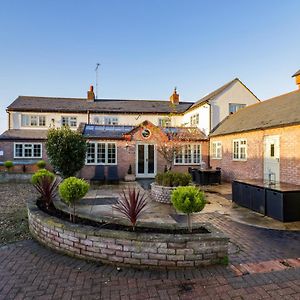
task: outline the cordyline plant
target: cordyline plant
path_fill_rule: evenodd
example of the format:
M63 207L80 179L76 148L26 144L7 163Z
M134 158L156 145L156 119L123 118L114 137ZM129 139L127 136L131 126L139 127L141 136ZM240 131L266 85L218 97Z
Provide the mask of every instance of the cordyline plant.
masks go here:
M38 171L32 176L32 183L35 188L40 194L40 198L42 202L47 209L49 209L49 207L53 206L53 200L57 195L57 189L60 182L61 181L57 179L54 174L49 171L45 169L42 169Z
M132 225L133 232L135 230L136 224L138 220L147 207L147 202L145 194L140 195L140 190L136 191L136 189L130 190L132 189L128 189L128 191L123 190L122 194L120 196L116 205L114 205L114 208L122 214L129 220Z

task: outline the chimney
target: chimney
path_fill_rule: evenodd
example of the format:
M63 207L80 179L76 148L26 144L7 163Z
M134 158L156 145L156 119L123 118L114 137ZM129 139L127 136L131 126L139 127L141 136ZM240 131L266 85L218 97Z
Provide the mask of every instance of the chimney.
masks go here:
M291 77L295 77L296 85L298 85L299 90L300 88L300 70L299 70Z
M93 102L95 99L95 95L93 89L93 84L92 86L91 84L90 89L87 93L87 101L89 102Z
M170 97L170 101L171 103L176 105L177 104L179 103L179 93L178 95L177 91L175 86L173 93Z

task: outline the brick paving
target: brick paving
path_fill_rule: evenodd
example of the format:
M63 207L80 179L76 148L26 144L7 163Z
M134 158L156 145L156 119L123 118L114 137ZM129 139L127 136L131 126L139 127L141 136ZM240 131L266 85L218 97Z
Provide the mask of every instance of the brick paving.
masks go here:
M277 272L267 268L264 272L260 272L264 262L287 259L291 262L300 257L300 232L292 232L268 230L252 227L234 222L226 217L215 213L202 215L198 218L209 220L232 238L232 243L229 266L218 266L196 269L176 271L139 270L130 268L123 268L118 271L116 267L84 261L61 255L41 246L36 242L31 240L20 242L6 246L0 248L0 299L133 299L248 299L300 299L300 268L287 265ZM252 273L237 274L233 268L245 264L251 266Z

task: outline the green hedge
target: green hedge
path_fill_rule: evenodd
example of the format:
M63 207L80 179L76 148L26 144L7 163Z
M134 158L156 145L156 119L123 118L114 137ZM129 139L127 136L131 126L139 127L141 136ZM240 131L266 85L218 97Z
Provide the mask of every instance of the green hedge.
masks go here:
M158 185L170 187L184 186L188 186L192 181L192 179L191 175L187 173L183 173L168 171L169 172L159 173L157 174L155 178L155 181Z

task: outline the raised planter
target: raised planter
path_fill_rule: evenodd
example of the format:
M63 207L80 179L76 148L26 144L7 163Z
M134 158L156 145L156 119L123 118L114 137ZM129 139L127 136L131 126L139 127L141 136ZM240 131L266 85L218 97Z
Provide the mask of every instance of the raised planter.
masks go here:
M107 229L100 229L89 226L73 224L55 217L50 216L39 209L36 205L34 201L29 201L28 206L29 228L34 238L46 246L56 250L62 253L86 259L99 261L118 265L131 266L142 268L148 267L165 268L186 268L209 265L223 262L227 258L228 252L228 238L210 224L200 224L207 229L209 233L187 234L181 234L141 233Z
M4 183L13 182L21 182L19 183L26 182L30 182L32 175L33 174L27 173L22 173L4 172L0 172L0 182Z
M172 187L160 186L154 182L152 183L151 184L151 196L154 201L162 203L171 204L171 195L174 189L175 191L176 187Z

